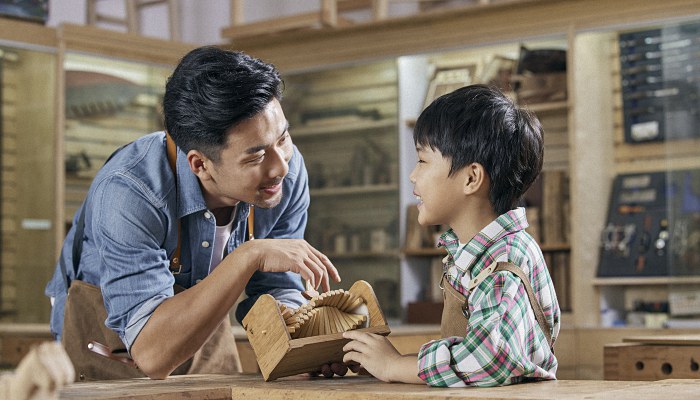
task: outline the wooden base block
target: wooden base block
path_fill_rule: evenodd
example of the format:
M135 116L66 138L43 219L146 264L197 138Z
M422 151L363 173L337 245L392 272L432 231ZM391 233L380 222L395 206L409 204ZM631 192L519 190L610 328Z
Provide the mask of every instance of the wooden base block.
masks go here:
M651 380L700 378L700 345L679 346L673 345L653 345L634 343L621 343L617 344L606 345L604 349L604 380L626 380L647 381Z
M349 340L342 337L342 333L314 336L292 339L287 329L284 318L275 299L269 295L261 295L243 321L243 326L256 356L258 364L265 380L268 381L287 376L316 371L323 365L335 362L342 362L343 353L342 348ZM388 335L390 331L372 288L366 281L358 281L348 291L364 299L369 313L369 327L358 330L384 335Z

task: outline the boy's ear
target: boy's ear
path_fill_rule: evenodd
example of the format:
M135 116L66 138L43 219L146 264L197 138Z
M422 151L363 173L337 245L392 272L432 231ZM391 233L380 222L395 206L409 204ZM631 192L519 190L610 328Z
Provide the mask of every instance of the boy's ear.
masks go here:
M207 164L212 162L201 153L197 150L192 149L187 154L187 158L188 164L192 172L201 180L207 180L211 178Z
M464 176L464 185L463 190L465 195L471 195L476 193L486 186L487 177L486 172L484 168L481 164L477 163L471 163L465 167Z

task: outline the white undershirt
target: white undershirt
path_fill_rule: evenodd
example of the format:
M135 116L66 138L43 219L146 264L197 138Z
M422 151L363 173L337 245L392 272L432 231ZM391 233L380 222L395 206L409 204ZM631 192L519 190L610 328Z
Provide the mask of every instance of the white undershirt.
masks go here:
M215 227L215 231L214 242L212 248L212 255L209 268L209 275L223 259L226 246L230 237L234 218L236 214L236 209L235 207L231 215L231 219L227 225Z

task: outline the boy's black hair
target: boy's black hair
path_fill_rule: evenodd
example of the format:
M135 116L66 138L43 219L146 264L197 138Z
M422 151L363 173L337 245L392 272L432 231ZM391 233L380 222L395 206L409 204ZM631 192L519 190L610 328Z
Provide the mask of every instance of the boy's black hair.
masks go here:
M450 176L462 168L474 162L481 164L485 169L491 181L489 198L495 212L500 215L516 207L522 196L534 181L542 169L544 151L543 132L540 122L531 112L517 106L498 89L484 85L470 85L441 96L431 103L419 116L414 129L414 143L418 145L440 151L444 157L451 159Z
M192 149L198 150L214 161L218 161L222 149L226 144L226 133L237 124L258 114L274 98L281 99L282 83L278 72L274 66L240 52L228 51L212 46L205 46L193 50L184 56L167 82L163 103L165 128L170 134L175 142L185 153Z

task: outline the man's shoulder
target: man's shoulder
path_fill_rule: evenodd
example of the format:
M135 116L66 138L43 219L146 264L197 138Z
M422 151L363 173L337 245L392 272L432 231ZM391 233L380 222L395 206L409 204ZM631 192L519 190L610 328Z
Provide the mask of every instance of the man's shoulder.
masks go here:
M148 197L153 203L161 203L174 187L174 174L169 168L163 142L163 132L156 132L141 137L117 150L109 161L100 169L93 182L94 190L103 190L108 192L119 186L126 187Z

